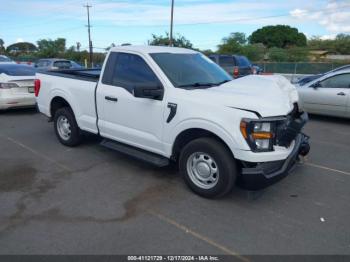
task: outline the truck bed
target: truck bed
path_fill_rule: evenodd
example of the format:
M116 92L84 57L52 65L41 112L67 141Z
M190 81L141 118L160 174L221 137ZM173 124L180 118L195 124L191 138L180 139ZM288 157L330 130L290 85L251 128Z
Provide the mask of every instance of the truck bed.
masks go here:
M60 70L40 71L37 72L41 74L46 74L55 76L69 78L86 81L97 82L98 82L101 73L101 69L64 69Z

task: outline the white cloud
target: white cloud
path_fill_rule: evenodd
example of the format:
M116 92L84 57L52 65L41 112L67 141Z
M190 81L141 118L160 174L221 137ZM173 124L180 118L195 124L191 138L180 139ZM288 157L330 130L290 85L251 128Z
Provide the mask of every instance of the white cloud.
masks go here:
M334 35L338 33L350 33L350 1L346 0L329 0L329 1L325 8L316 10L312 9L307 10L305 9L295 9L290 12L291 16L297 19L302 20L305 22L316 22L322 26L330 33Z
M334 40L336 38L336 34L332 34L328 35L324 35L320 37L320 39L325 40Z
M290 10L290 14L292 17L301 18L305 17L308 12L306 11L308 10L298 9L299 8L295 9L291 11Z
M16 43L24 42L25 41L21 38L17 38L16 41Z

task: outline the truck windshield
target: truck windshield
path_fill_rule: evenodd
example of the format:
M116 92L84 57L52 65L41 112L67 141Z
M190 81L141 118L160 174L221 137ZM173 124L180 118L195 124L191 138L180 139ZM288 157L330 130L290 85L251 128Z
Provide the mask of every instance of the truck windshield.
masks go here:
M232 78L220 67L208 58L199 53L189 54L165 53L152 53L151 56L158 65L163 71L175 87L182 88L205 88L213 86L217 86L221 84L232 80Z

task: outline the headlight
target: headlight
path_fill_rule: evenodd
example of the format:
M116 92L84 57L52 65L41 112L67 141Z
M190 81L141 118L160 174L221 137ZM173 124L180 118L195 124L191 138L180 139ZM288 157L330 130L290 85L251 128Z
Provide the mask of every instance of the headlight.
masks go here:
M275 136L275 129L276 123L270 121L247 119L243 119L240 124L240 129L243 136L246 140L252 151L256 152L273 151L273 143Z

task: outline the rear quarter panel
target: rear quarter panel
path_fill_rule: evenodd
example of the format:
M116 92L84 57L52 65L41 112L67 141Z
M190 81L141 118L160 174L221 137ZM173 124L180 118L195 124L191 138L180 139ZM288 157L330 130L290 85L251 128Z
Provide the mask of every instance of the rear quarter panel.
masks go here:
M68 102L72 109L76 118L79 127L83 130L95 133L97 133L96 120L95 101L94 94L96 83L92 82L52 75L37 73L36 78L40 79L41 83L41 87L37 101L39 111L43 113L49 117L53 117L50 112L52 100L56 97L60 97L64 99Z

